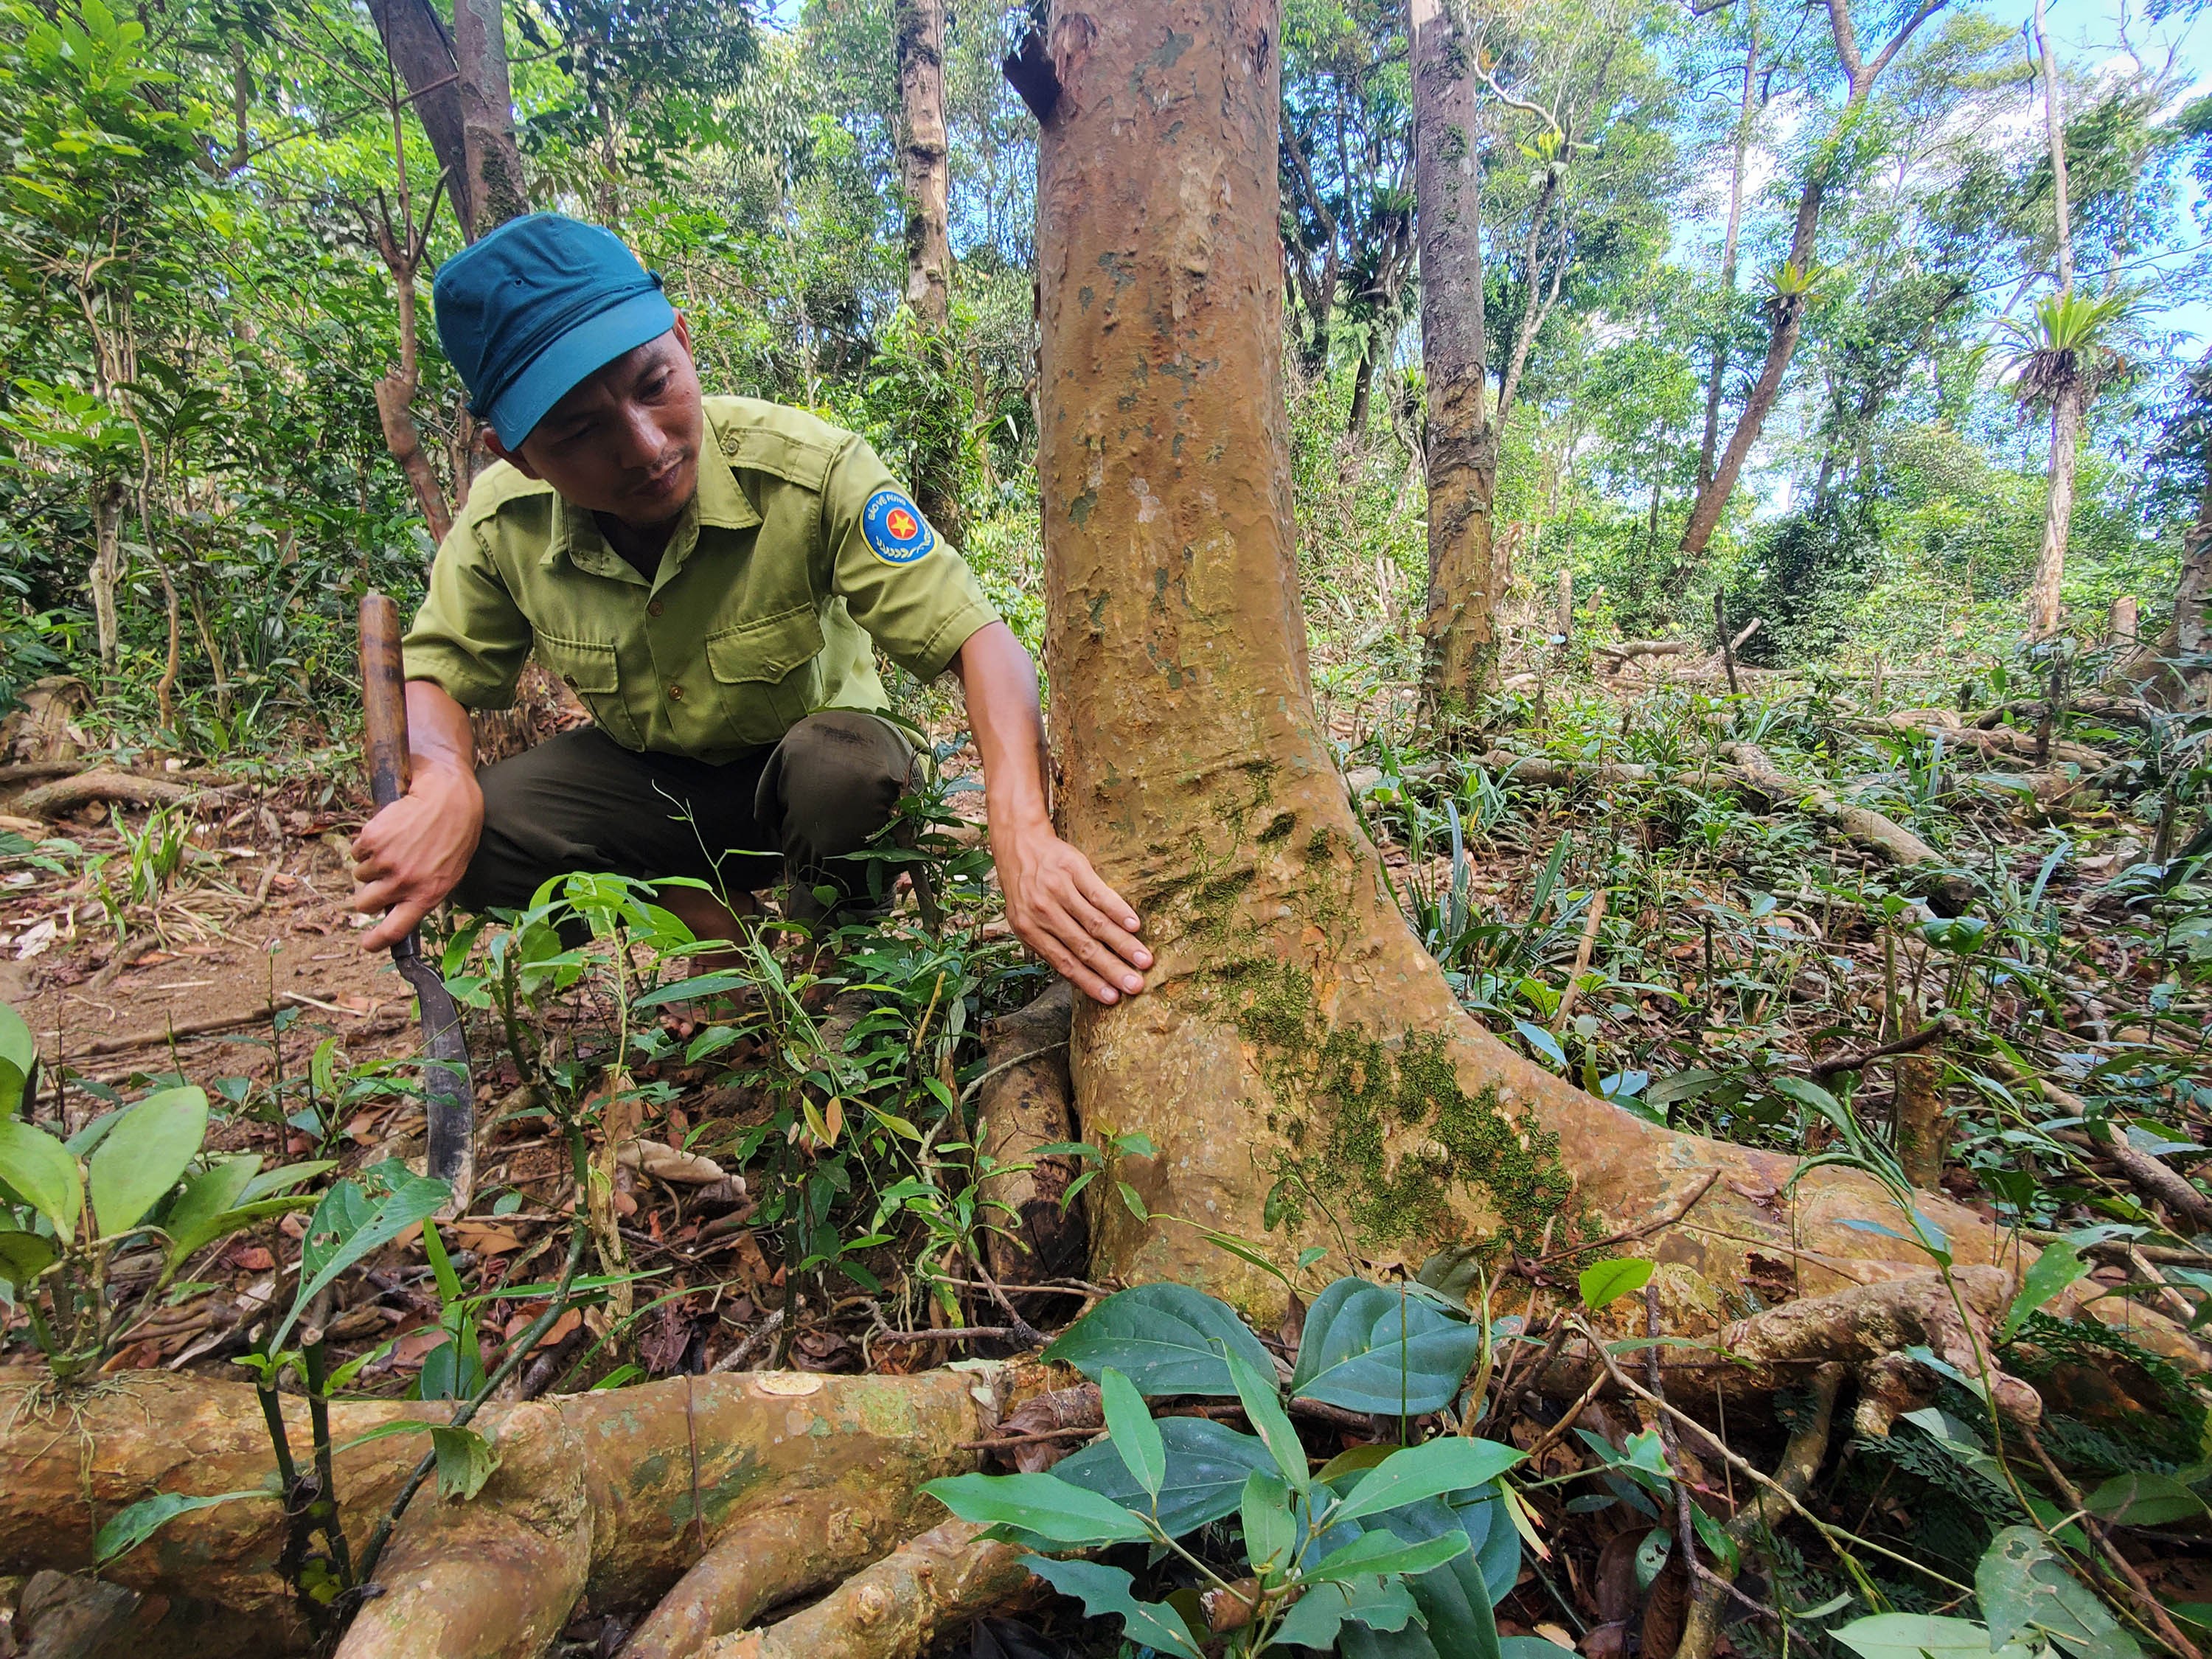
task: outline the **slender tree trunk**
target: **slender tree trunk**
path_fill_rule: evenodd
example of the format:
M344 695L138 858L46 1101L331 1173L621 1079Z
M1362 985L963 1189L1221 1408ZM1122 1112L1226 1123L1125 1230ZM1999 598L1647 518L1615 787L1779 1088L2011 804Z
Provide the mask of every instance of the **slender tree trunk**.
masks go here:
M2030 630L2036 636L2054 633L2060 625L2060 597L2072 510L2079 437L2087 402L2087 364L2078 351L2072 368L2053 403L2046 513L2030 595ZM2062 93L2045 24L2044 0L2036 0L2033 21L2044 83L2045 132L2053 181L2057 294L2062 301L2070 297L2074 270Z
M447 194L454 205L465 240L472 240L476 234L474 199L471 194L463 125L462 103L452 33L428 0L369 0L369 9L390 60L408 88L410 104L444 172Z
M950 340L949 153L945 112L943 57L946 0L894 0L893 25L902 110L900 153L902 186L906 205L907 303L937 351L948 404L957 368ZM925 517L957 547L964 540L957 453L935 454L919 465L908 482ZM947 408L944 422L953 427L963 419L957 409Z
M2031 588L2031 631L2039 636L2053 633L2060 625L2060 594L2074 500L2078 444L2086 401L2086 382L2078 373L2069 379L2052 405L2049 493L2043 532Z
M1069 0L1048 19L1045 46L1062 90L1041 128L1038 201L1042 501L1050 667L1064 774L1060 826L1142 915L1157 962L1148 992L1115 1008L1079 1008L1071 1039L1072 1078L1090 1132L1147 1136L1154 1153L1109 1152L1109 1179L1093 1184L1094 1273L1213 1288L1260 1316L1279 1316L1289 1292L1247 1254L1289 1265L1303 1247L1322 1246L1334 1265L1419 1264L1434 1250L1538 1255L1626 1228L1664 1260L1668 1302L1710 1323L1760 1255L1809 1291L1925 1269L1876 1257L1881 1240L1848 1224L1887 1210L1868 1177L1834 1167L1796 1173L1787 1158L1668 1132L1588 1095L1510 1052L1473 1024L1404 922L1315 717L1292 540L1274 143L1279 56L1274 0L1181 0L1079 12ZM1962 1261L1988 1261L2002 1241L1967 1211L1930 1194L1919 1201ZM1692 1204L1696 1227L1665 1231Z
M121 524L128 492L122 479L110 477L95 486L92 500L94 535L94 555L88 572L88 586L94 616L97 647L103 680L112 684L118 675L119 654L119 627L118 599L122 578Z
M1744 61L1739 119L1735 131L1729 198L1720 275L1723 311L1723 326L1715 337L1706 391L1705 416L1696 478L1696 491L1702 496L1712 482L1719 414L1729 356L1729 324L1735 294L1743 199L1753 117L1756 106L1757 70L1759 45L1754 21Z
M1423 704L1428 721L1450 726L1476 707L1495 670L1498 639L1492 607L1496 443L1487 410L1486 320L1480 216L1480 145L1474 41L1461 35L1446 0L1410 0L1408 14L1413 80L1416 216L1421 286L1422 347L1428 398L1427 473L1429 580L1423 632L1425 645Z
M2046 30L2045 0L2035 0L2033 24L2045 88L2044 109L2046 139L2053 182L2057 277L2060 295L2069 295L2074 279L2074 253L2071 236L2069 170L2064 140L2064 113L2055 58Z
M1705 552L1748 456L1778 397L1802 329L1806 295L1779 293L1770 301L1771 334L1765 357L1746 406L1709 483L1698 493L1679 544L1669 585L1679 594ZM1920 0L1872 59L1862 59L1849 0L1826 0L1838 63L1848 78L1849 93L1832 132L1839 135L1847 128L1878 78L1922 24L1941 9L1948 0ZM1816 234L1833 158L1825 143L1812 161L1796 215L1787 262L1802 276L1813 270L1817 247Z
M1699 492L1679 544L1673 585L1679 592L1705 550L1730 497L1744 463L1778 396L1801 332L1806 301L1802 295L1778 295L1769 302L1772 319L1768 350L1731 438L1705 488ZM1817 173L1803 187L1794 227L1789 262L1800 271L1810 270L1825 186Z
M1357 365L1346 430L1349 436L1358 437L1363 434L1368 422L1372 385L1379 343L1371 337L1363 348Z
M906 203L907 302L927 329L941 332L949 322L949 283L952 260L949 243L949 161L944 96L943 53L945 16L945 0L896 0L893 21L900 85L902 116L901 173Z
M531 210L515 134L501 0L454 0L453 44L458 72L465 166L475 233L479 235Z

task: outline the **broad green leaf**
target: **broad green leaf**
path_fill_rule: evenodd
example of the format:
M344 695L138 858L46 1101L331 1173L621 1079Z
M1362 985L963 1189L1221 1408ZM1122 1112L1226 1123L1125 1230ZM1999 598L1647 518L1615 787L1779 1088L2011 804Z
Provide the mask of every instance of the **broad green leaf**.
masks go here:
M1414 1575L1426 1572L1466 1553L1469 1541L1463 1533L1449 1534L1413 1543L1404 1542L1390 1532L1380 1529L1362 1534L1360 1537L1328 1554L1306 1575L1309 1581L1347 1583L1362 1574Z
M1421 1499L1485 1486L1522 1460L1523 1454L1516 1449L1486 1440L1446 1436L1407 1449L1362 1477L1357 1488L1331 1517L1340 1522L1376 1514Z
M1060 1546L1086 1547L1142 1540L1151 1536L1140 1518L1121 1505L1049 1474L1019 1474L1000 1477L974 1474L936 1479L922 1487L960 1518L981 1524L1012 1526Z
M1598 1262L1583 1270L1579 1278L1580 1292L1584 1305L1595 1311L1625 1296L1642 1291L1651 1278L1656 1263L1646 1259L1630 1257Z
M21 1288L30 1285L58 1256L59 1252L51 1238L16 1229L0 1230L0 1281Z
M58 1237L64 1242L73 1237L83 1200L78 1165L61 1143L50 1134L16 1118L0 1118L0 1178L52 1225Z
M25 1073L13 1060L0 1056L0 1118L10 1117L15 1115L21 1107L27 1079Z
M2014 1525L1999 1531L1977 1567L1974 1587L1995 1647L2039 1632L2051 1638L2078 1659L2141 1659L2141 1650L2132 1636L2118 1626L2096 1595L2078 1582L2034 1528Z
M441 1494L449 1499L471 1499L477 1494L496 1468L501 1459L486 1437L469 1428L434 1425L429 1428L436 1456L437 1480Z
M312 1181L337 1167L336 1160L312 1160L287 1165L253 1176L241 1196L241 1202L250 1203Z
M1164 1604L1139 1601L1133 1595L1133 1577L1127 1571L1087 1560L1057 1560L1038 1555L1028 1562L1031 1571L1063 1594L1078 1598L1093 1618L1116 1616L1123 1620L1124 1633L1132 1642L1185 1659L1202 1659L1202 1653L1179 1613Z
M1104 1419L1111 1443L1146 1496L1156 1502L1165 1478L1165 1454L1161 1432L1133 1384L1119 1370L1109 1366L1102 1371L1100 1383Z
M1402 1449L1398 1443L1386 1442L1364 1443L1352 1447L1331 1458L1315 1474L1315 1480L1326 1484L1345 1475L1374 1468Z
M2029 1659L2030 1649L2014 1643L1994 1648L1987 1628L1978 1622L1953 1617L1893 1613L1863 1617L1831 1632L1832 1638L1866 1659Z
M1255 1470L1249 1476L1239 1503L1246 1555L1255 1572L1263 1576L1285 1566L1297 1546L1298 1528L1288 1487L1275 1475L1265 1470Z
M1242 1358L1232 1355L1227 1361L1228 1370L1249 1422L1267 1448L1285 1480L1291 1489L1303 1492L1310 1486L1310 1477L1304 1449L1283 1407L1273 1382L1272 1361L1264 1377Z
M2115 1476L2102 1484L2084 1500L2089 1512L2118 1524L2139 1527L2155 1527L2203 1517L2209 1509L2205 1500L2180 1481L2166 1474L2138 1471Z
M315 1201L312 1195L295 1194L248 1203L196 1222L182 1232L170 1226L171 1243L165 1255L163 1273L158 1283L165 1285L193 1254L216 1240L272 1218L313 1207Z
M198 1087L179 1087L151 1094L126 1110L88 1161L88 1179L95 1221L103 1236L112 1237L136 1226L176 1184L199 1151L206 1129L209 1102Z
M1995 1334L1999 1343L2010 1342L2029 1315L2039 1310L2091 1270L2072 1243L2061 1240L2045 1246L2023 1277L2022 1285Z
M426 1221L450 1195L447 1182L412 1175L400 1164L387 1161L363 1171L359 1181L339 1181L326 1193L310 1219L301 1248L301 1283L293 1306L265 1346L267 1352L278 1352L306 1307L325 1285L417 1223Z
M1265 1348L1225 1304L1186 1286L1158 1282L1119 1292L1103 1301L1061 1334L1045 1350L1046 1358L1068 1364L1095 1382L1108 1364L1123 1371L1147 1398L1171 1395L1230 1396L1236 1393L1222 1354L1235 1354L1264 1374L1273 1364Z
M1419 1616L1419 1609L1402 1578L1367 1575L1346 1583L1320 1583L1294 1606L1277 1630L1273 1641L1280 1645L1310 1647L1327 1652L1336 1647L1342 1626L1349 1621L1383 1632L1401 1631Z
M1442 1409L1451 1402L1481 1351L1481 1332L1466 1321L1453 1319L1424 1297L1348 1277L1329 1285L1307 1313L1290 1394L1376 1416L1417 1415Z
M162 1526L178 1516L238 1500L258 1498L274 1499L277 1494L266 1489L250 1489L210 1496L191 1497L175 1493L162 1493L136 1502L114 1514L99 1528L94 1542L96 1565L104 1568L142 1543Z
M1158 1498L1157 1522L1170 1537L1180 1537L1236 1512L1248 1477L1255 1471L1273 1470L1273 1459L1258 1438L1206 1419L1175 1417L1157 1421L1164 1443L1167 1473ZM1146 1498L1111 1442L1094 1443L1055 1464L1052 1474L1133 1510L1145 1509Z
M27 1074L37 1062L37 1048L32 1032L18 1012L4 1002L0 1002L0 1057L12 1061Z
M262 1162L257 1155L220 1157L186 1177L183 1188L163 1218L163 1230L173 1241L203 1226L208 1220L245 1202L247 1189Z

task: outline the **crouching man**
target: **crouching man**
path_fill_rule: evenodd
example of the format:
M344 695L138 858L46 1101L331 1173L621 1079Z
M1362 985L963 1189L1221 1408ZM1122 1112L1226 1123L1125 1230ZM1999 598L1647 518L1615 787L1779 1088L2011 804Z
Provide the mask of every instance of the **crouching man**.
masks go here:
M786 879L792 912L817 915L817 888L864 894L866 865L850 858L887 825L913 763L874 668L871 643L923 681L950 669L960 678L983 771L991 845L1013 929L1056 970L1103 1004L1140 991L1151 962L1133 911L1050 826L1036 665L867 443L794 408L702 393L685 322L629 249L606 229L544 213L506 224L441 267L433 289L437 329L499 460L474 480L465 510L438 551L426 599L404 644L413 779L408 794L373 817L355 843L356 908L382 915L363 947L385 949L447 896L471 908L521 906L549 876L599 870L648 880L693 876L741 895ZM508 705L525 659L532 653L590 708L594 723L477 771L467 711ZM731 910L700 889L671 884L659 896L703 939L734 937Z

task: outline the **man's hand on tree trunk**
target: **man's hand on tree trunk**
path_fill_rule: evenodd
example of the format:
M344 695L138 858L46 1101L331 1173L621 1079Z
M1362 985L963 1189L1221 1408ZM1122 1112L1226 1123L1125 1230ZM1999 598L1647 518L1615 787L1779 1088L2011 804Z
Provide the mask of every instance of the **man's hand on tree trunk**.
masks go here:
M1144 988L1142 971L1152 966L1152 956L1137 937L1141 924L1135 910L1100 878L1083 853L1060 838L1051 825L1046 781L1048 766L1036 668L1027 651L1002 621L981 628L964 642L951 665L963 683L970 726L982 765L991 844L1010 924L1023 941L1084 994L1109 1006Z
M1152 956L1138 938L1139 923L1133 909L1099 878L1085 854L1059 837L1046 822L1006 827L993 825L991 841L1009 921L1019 938L1084 994L1107 1006L1145 988L1140 970L1152 967Z

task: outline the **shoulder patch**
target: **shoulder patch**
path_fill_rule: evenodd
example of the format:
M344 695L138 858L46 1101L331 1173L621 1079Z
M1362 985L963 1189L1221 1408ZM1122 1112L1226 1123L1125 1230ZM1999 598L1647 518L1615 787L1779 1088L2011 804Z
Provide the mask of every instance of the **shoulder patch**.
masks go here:
M863 534L872 553L882 562L895 566L911 565L927 555L936 546L936 534L911 499L896 488L879 489L866 502L862 517Z

